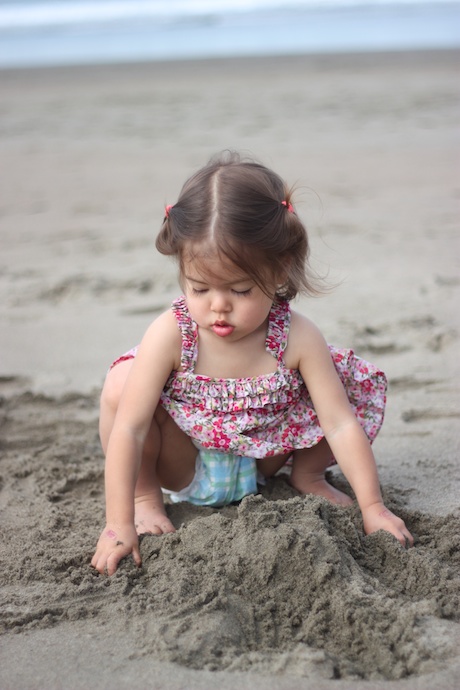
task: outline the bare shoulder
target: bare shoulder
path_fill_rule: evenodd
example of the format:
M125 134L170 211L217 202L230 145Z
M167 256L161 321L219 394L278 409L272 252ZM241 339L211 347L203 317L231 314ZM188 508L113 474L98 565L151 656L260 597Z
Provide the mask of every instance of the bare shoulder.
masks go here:
M310 359L315 353L327 351L327 344L319 328L310 319L296 311L291 311L291 323L287 348L285 354L285 363L290 368L300 368L300 363L306 359Z
M177 322L172 309L168 309L155 318L146 331L146 336L153 332L162 334L166 337L172 337L176 336L180 341L180 333Z
M156 318L148 328L139 346L123 390L123 394L120 403L120 412L133 428L149 428L152 420L152 416L156 408L165 384L172 371L178 368L180 364L181 344L181 337L172 312L165 312Z
M171 309L162 313L151 323L142 339L139 349L138 357L146 354L150 357L154 355L172 363L172 368L177 369L180 365L182 340L176 319Z

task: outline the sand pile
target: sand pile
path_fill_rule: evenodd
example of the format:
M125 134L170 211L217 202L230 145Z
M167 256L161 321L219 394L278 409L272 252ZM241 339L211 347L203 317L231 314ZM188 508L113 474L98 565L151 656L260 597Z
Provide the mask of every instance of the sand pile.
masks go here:
M275 500L259 496L245 498L234 516L212 515L200 518L163 540L145 539L143 545L146 573L133 581L131 612L165 616L160 629L161 649L166 658L195 667L215 669L250 670L253 666L273 672L284 670L308 676L315 672L330 678L339 677L395 679L434 669L434 664L452 652L451 627L447 621L458 609L459 581L454 579L453 562L442 557L450 553L455 526L454 520L435 525L441 536L424 535L424 546L407 553L389 536L382 533L363 539L355 516L318 498ZM417 531L423 518L409 519Z
M127 560L112 579L97 575L88 565L103 518L102 458L98 443L96 397L69 395L57 399L29 393L4 397L2 407L3 452L2 457L4 531L2 548L4 630L33 630L91 618L116 632L129 630L140 656L171 661L195 669L257 672L334 679L398 679L434 671L455 654L460 590L459 520L454 517L440 518L404 511L389 489L385 500L402 514L416 538L416 547L407 551L385 532L364 537L357 508L338 508L317 497L297 497L282 478L273 479L262 495L247 498L239 505L218 510L182 504L168 507L178 532L162 537L144 536L141 543L143 566L140 570Z

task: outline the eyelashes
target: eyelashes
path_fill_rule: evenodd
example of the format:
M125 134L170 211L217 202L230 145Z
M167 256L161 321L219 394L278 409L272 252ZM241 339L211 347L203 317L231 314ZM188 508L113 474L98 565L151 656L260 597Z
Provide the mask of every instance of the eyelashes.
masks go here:
M252 292L252 288L247 288L249 289L242 290L238 290L230 289L231 293L237 296L242 296L240 297L249 296ZM206 288L202 288L200 289L192 287L191 288L192 295L201 296L209 292L210 291Z

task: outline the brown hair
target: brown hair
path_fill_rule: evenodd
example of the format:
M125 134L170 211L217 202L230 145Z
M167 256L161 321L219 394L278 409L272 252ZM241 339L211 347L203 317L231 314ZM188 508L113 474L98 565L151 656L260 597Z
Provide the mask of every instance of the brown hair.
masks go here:
M225 152L212 159L185 182L176 204L168 208L162 227L156 241L157 250L162 254L178 257L181 268L185 250L193 243L209 243L210 248L235 265L244 273L252 277L262 290L267 291L267 276L278 279L282 276L283 284L276 287L276 295L291 300L300 292L316 295L319 291L307 265L309 251L307 231L292 207L292 193L278 175L264 166L252 160L244 160L235 152Z

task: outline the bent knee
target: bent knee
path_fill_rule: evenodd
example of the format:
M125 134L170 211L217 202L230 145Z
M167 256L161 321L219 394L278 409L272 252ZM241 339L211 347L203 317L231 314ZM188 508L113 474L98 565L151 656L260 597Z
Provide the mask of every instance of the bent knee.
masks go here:
M266 479L274 475L285 465L291 454L292 453L286 453L282 455L279 455L257 460L257 469Z
M130 370L132 366L132 360L128 360L119 363L109 371L106 377L100 398L100 404L101 410L105 409L109 409L113 411L117 410L126 381Z

